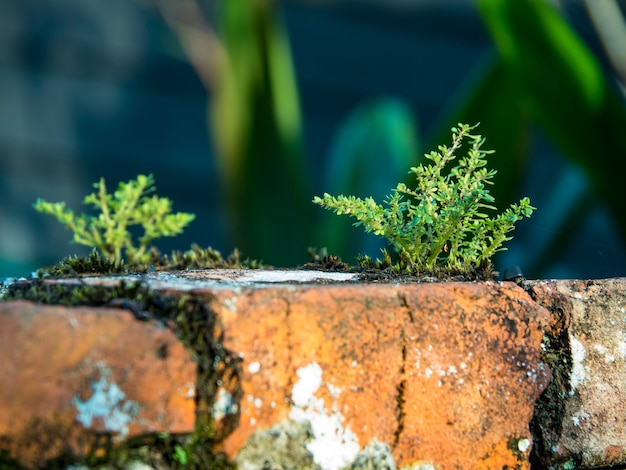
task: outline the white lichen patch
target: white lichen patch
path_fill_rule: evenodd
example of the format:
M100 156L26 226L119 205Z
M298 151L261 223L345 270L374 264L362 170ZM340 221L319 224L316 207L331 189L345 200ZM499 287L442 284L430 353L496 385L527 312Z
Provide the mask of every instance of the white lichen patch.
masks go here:
M341 393L341 389L331 384L327 384L327 387L329 391L332 398L334 399L338 398Z
M294 404L298 407L304 407L314 398L314 394L322 384L322 371L320 366L315 362L314 362L297 370L297 374L299 378L298 380L292 389L292 399Z
M259 372L261 367L260 363L258 362L253 362L248 365L248 370L251 374L255 374Z
M572 414L572 421L575 427L576 426L580 426L582 420L583 421L589 419L590 417L589 413L583 410L582 410L577 413Z
M196 387L195 383L192 382L188 382L183 385L185 392L184 394L185 398L191 399L195 397L196 393Z
M428 462L420 461L421 462L417 462L413 463L410 467L402 467L402 469L400 470L438 470L439 467L432 463Z
M116 383L111 380L111 371L103 364L98 364L100 378L90 384L92 393L90 399L82 400L76 396L72 398L72 403L76 408L77 413L76 420L86 428L91 427L96 420L100 420L105 430L116 434L116 440L122 440L128 433L128 426L134 419L140 410L137 401L127 400L125 394Z
M232 395L225 389L220 387L218 391L216 399L213 404L212 411L213 417L215 421L219 421L223 419L226 415L232 415L236 414L238 410L238 406L235 402Z
M572 389L571 394L573 394L578 387L584 382L586 375L584 364L583 364L586 352L584 346L581 341L570 335L570 340L572 359L572 368L570 374L570 384Z
M604 358L605 363L609 364L615 362L616 358L614 355L609 352L608 348L603 345L599 344L595 344L593 347L594 351L600 355L605 357Z
M237 305L238 297L234 296L232 297L224 300L224 306L229 310L233 312L237 312Z
M357 436L347 427L343 425L344 419L340 412L336 410L333 403L329 412L326 407L323 398L316 398L315 394L323 384L321 366L314 362L297 370L298 379L292 390L292 400L293 404L289 416L293 420L299 422L308 422L311 427L313 437L306 447L313 456L314 461L323 470L338 470L350 463L355 459L360 449ZM340 389L331 385L329 389L333 397L338 396Z
M527 438L520 438L517 443L517 447L520 452L524 453L530 449L531 445L531 440Z

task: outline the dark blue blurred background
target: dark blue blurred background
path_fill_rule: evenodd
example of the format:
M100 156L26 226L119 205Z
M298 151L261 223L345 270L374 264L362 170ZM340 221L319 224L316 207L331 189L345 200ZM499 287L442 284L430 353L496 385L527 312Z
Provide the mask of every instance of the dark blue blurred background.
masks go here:
M309 204L313 196L329 190L329 169L351 134L350 126L369 103L382 104L382 113L414 124L402 142L416 142L416 153L429 152L442 135L459 104L497 49L473 0L438 0L388 1L292 0L277 4L272 14L287 33L299 99L302 148L297 148L304 185L295 180L302 193L278 193L286 200L298 199L282 219L294 222L287 241L304 232L303 239L287 249L278 234L272 250L272 233L284 233L290 224L271 217L272 206L260 209L253 204L264 188L283 191L281 181L293 173L265 172L265 147L258 147L259 168L249 164L247 178L233 184L253 188L238 204L230 204L234 188L225 188L214 127L209 122L215 62L224 49L214 45L228 25L220 24L218 1L181 2L125 0L92 1L78 0L6 0L0 3L0 277L24 276L71 253L87 254L88 248L68 243L72 235L55 220L31 209L36 198L65 202L80 213L82 199L102 175L111 188L140 174L154 173L158 194L174 200L174 210L196 213L196 218L183 235L157 243L162 250L187 249L192 242L229 252L237 245L248 255L270 264L295 266L307 261L306 247L311 244L332 246L333 241L312 233L310 221L323 226L331 215ZM521 222L506 250L496 259L499 270L517 263L531 277L595 278L621 276L626 273L626 251L615 202L609 208L606 195L597 193L585 165L573 164L540 125L528 124L524 164L515 166L515 184L506 183L513 200L527 194L538 209L531 219ZM557 3L559 14L594 54L609 84L623 100L620 78L582 1L564 0ZM355 253L378 249L371 240L355 242L344 256L353 265ZM374 184L389 189L397 182L387 175ZM263 126L263 114L252 114L252 126ZM618 147L610 158L622 163L626 157ZM244 222L233 221L232 212L240 209ZM200 5L199 10L181 11L180 5ZM270 237L268 244L254 245L254 240ZM267 222L253 217L266 210ZM258 131L264 138L276 129ZM563 109L572 116L578 109ZM252 207L250 214L237 207ZM298 209L300 202L311 209Z

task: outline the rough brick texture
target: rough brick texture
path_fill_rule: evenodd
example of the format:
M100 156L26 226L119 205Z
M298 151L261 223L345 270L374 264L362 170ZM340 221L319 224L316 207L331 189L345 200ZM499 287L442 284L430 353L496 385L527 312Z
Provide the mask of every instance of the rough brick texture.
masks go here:
M533 303L529 297L513 283L439 283L431 284L379 284L262 288L233 291L196 290L196 295L205 295L212 309L222 320L225 348L239 352L243 359L241 415L239 426L221 445L233 457L253 434L292 419L306 419L312 423L313 439L306 445L323 469L336 469L354 459L358 450L376 440L389 445L398 465L427 462L439 468L527 468L531 437L529 429L534 403L549 381L550 373L541 360L542 325L547 324L547 311Z
M0 375L2 383L0 390L0 450L6 450L29 466L37 466L69 449L77 455L84 455L100 444L104 445L108 434L116 443L126 437L158 431L192 432L194 427L194 399L197 368L191 357L172 332L154 322L138 322L128 311L103 308L47 306L21 302L0 302Z
M264 272L202 271L166 275L145 275L140 281L163 294L191 296L207 304L217 351L227 351L228 365L205 361L226 372L216 384L198 384L211 391L211 401L194 410L194 363L170 331L153 322L139 322L128 312L117 309L44 307L25 302L0 303L0 373L7 384L0 391L0 444L18 456L36 429L40 436L58 436L39 460L74 439L115 426L115 437L153 431L191 432L197 417L226 432L218 447L239 463L256 455L268 456L278 447L309 462L297 467L332 470L376 452L378 461L393 458L398 466L422 464L441 469L528 469L532 438L529 428L535 401L547 385L551 374L541 359L542 330L549 324L548 312L513 283L362 283L310 280L312 275L298 272L297 281L273 271L266 275L272 282L263 282ZM88 406L99 393L114 397L115 421L100 417L87 424ZM119 279L82 279L83 284L114 285Z
M541 304L553 311L553 323L548 331L551 345L550 355L553 359L554 378L545 394L538 403L534 429L538 442L536 458L547 468L590 468L626 465L626 278L588 281L570 280L529 283L531 295Z

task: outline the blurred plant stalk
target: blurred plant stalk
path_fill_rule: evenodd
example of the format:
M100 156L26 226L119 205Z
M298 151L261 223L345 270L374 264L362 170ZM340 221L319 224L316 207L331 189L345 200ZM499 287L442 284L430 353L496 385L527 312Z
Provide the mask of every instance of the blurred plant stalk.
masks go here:
M596 32L615 71L619 78L623 90L626 90L626 22L619 5L615 0L584 0L585 7L594 26Z
M223 0L216 2L197 0L154 0L165 19L177 36L183 50L210 93L209 106L210 128L220 180L222 197L232 235L233 244L249 255L277 265L292 265L301 260L311 242L312 226L309 180L304 161L299 100L288 39L275 2L271 0ZM210 24L208 11L210 7L214 8L216 27Z

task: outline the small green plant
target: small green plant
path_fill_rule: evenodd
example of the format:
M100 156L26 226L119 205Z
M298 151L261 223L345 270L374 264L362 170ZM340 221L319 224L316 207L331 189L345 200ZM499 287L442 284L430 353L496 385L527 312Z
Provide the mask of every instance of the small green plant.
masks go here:
M385 201L385 205L379 204L370 197L363 199L352 196L333 196L326 194L321 198L316 196L313 202L340 215L347 214L357 219L354 226L363 225L365 230L386 239L399 254L397 267L410 274L441 272L441 268L448 273L467 273L489 261L496 252L504 249L501 244L512 238L506 235L514 228L514 224L523 217L530 217L534 209L530 204L529 198L524 198L495 217L489 217L486 211L495 210L493 197L486 188L497 171L485 169L486 155L493 152L480 149L485 141L484 137L470 133L476 126L461 124L452 129L452 147L439 146L438 150L424 156L433 163L410 168L416 179L416 186L413 190L400 182ZM470 143L467 155L459 160L457 165L448 170L448 166L455 158L465 139ZM389 256L385 253L385 265L389 265Z
M183 466L187 465L189 461L189 457L187 452L184 448L177 444L176 446L175 444L174 450L173 459L179 463Z
M112 195L107 193L104 177L94 184L95 191L84 198L84 203L92 206L100 212L96 217L83 214L76 216L72 210L66 209L64 202L51 203L39 198L34 205L35 210L52 215L74 232L73 242L97 248L107 259L114 261L115 266L120 266L125 255L129 264L138 265L149 263L150 257L150 246L155 239L165 236L174 236L183 232L184 227L194 220L195 215L188 213L171 213L171 200L151 195L155 190L153 175L140 175L134 180L119 183L118 188ZM140 224L144 232L138 239L138 246L134 246L129 227Z

